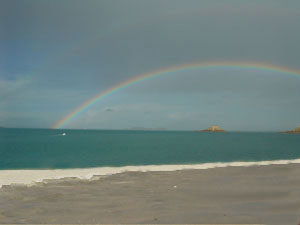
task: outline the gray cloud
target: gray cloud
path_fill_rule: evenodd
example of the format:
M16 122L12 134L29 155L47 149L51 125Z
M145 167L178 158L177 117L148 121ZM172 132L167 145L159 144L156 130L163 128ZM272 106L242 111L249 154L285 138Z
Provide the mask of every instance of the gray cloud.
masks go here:
M71 0L35 1L1 0L0 5L0 85L1 111L7 116L1 122L16 126L29 126L27 121L31 121L35 118L34 126L48 126L90 98L116 84L140 74L168 66L193 62L216 60L258 61L300 69L298 61L300 57L299 1L287 0L246 1L232 0L225 1L205 0L201 1L195 0L186 1L172 0L159 1L121 0L85 1ZM241 114L253 109L252 117L244 126L253 125L261 116L268 121L260 129L274 128L271 124L283 119L282 126L286 126L298 121L295 111L299 110L299 78L295 77L261 71L242 70L238 71L221 69L216 71L196 70L192 72L184 72L146 81L122 91L120 95L116 94L99 104L93 106L97 113L87 112L72 122L69 126L95 126L102 127L103 123L108 127L146 126L150 123L176 128L183 127L187 129L193 127L200 114L210 122L222 116L214 112L208 115L209 110L222 111L232 124L242 124L245 119ZM92 119L99 119L97 114L111 122L91 123ZM268 111L277 110L273 118L268 118ZM164 105L158 110L148 106L153 104ZM172 115L178 120L168 120L168 115ZM124 104L131 105L132 108L120 107ZM237 114L234 118L230 117L230 113ZM115 112L102 115L101 112ZM125 116L128 124L123 123ZM10 112L15 117L9 117Z
M115 110L111 108L106 108L105 111L108 112L114 112Z

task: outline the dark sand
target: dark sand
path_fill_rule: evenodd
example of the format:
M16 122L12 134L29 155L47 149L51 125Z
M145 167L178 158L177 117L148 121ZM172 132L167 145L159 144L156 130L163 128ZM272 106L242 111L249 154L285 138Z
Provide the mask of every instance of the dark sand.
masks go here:
M69 179L52 181L47 184L39 184L31 187L19 186L6 186L0 189L0 223L111 223L164 223L233 224L299 224L300 220L300 165L296 164L282 165L219 168L204 170L188 170L172 172L131 172L104 177L90 181L81 181L77 179Z

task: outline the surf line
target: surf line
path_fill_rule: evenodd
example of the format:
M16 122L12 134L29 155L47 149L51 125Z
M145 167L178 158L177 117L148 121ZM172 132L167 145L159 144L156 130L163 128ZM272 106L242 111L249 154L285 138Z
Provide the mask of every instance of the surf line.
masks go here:
M198 164L165 165L154 165L134 166L112 167L79 168L69 169L36 169L26 170L28 169L20 170L2 170L0 174L0 188L4 185L19 184L26 185L30 186L40 182L48 182L45 180L54 179L61 179L71 177L76 177L80 179L88 180L93 178L95 176L105 176L127 172L144 172L157 171L166 172L170 171L209 169L217 168L238 167L245 167L262 166L277 165L300 164L300 159L288 159L286 160L256 161L246 162L217 162Z
M52 127L52 129L59 129L63 127L68 123L75 118L80 114L88 109L103 99L111 95L135 84L153 78L170 74L175 72L189 70L199 68L232 68L251 69L255 69L274 72L278 73L282 73L290 75L300 75L300 71L281 66L274 65L257 62L248 62L226 61L211 61L209 62L196 63L177 65L163 68L149 72L140 74L140 75L117 84L105 90L100 92L74 109L65 116L56 122Z

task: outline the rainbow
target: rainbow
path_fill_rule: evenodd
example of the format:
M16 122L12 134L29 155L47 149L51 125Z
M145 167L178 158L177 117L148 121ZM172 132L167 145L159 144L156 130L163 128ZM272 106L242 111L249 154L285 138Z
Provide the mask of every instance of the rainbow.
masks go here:
M97 94L93 97L77 107L61 119L55 123L55 125L51 128L56 129L60 129L69 122L83 112L101 100L134 84L156 77L164 75L177 71L181 71L198 68L221 67L256 69L265 70L275 72L279 72L292 75L300 75L300 71L295 70L282 66L278 66L269 64L253 62L230 62L225 61L221 62L213 62L193 63L173 66L164 68L141 74L135 77L115 85Z

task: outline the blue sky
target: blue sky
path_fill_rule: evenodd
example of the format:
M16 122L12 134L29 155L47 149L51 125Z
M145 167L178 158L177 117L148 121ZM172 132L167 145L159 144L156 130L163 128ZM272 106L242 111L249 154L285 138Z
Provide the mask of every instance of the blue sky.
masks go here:
M288 67L300 71L299 59L300 55L300 2L271 0L261 1L251 0L203 1L151 0L82 1L70 0L34 1L0 0L0 126L48 128L76 107L107 88L143 73L165 67L193 62L214 61L253 61ZM99 102L68 123L65 128L118 129L134 127L161 127L181 130L200 129L217 124L227 130L244 130L273 131L291 129L300 124L300 76L294 76L262 70L228 68L202 69L174 72L174 73L137 84L121 91Z

